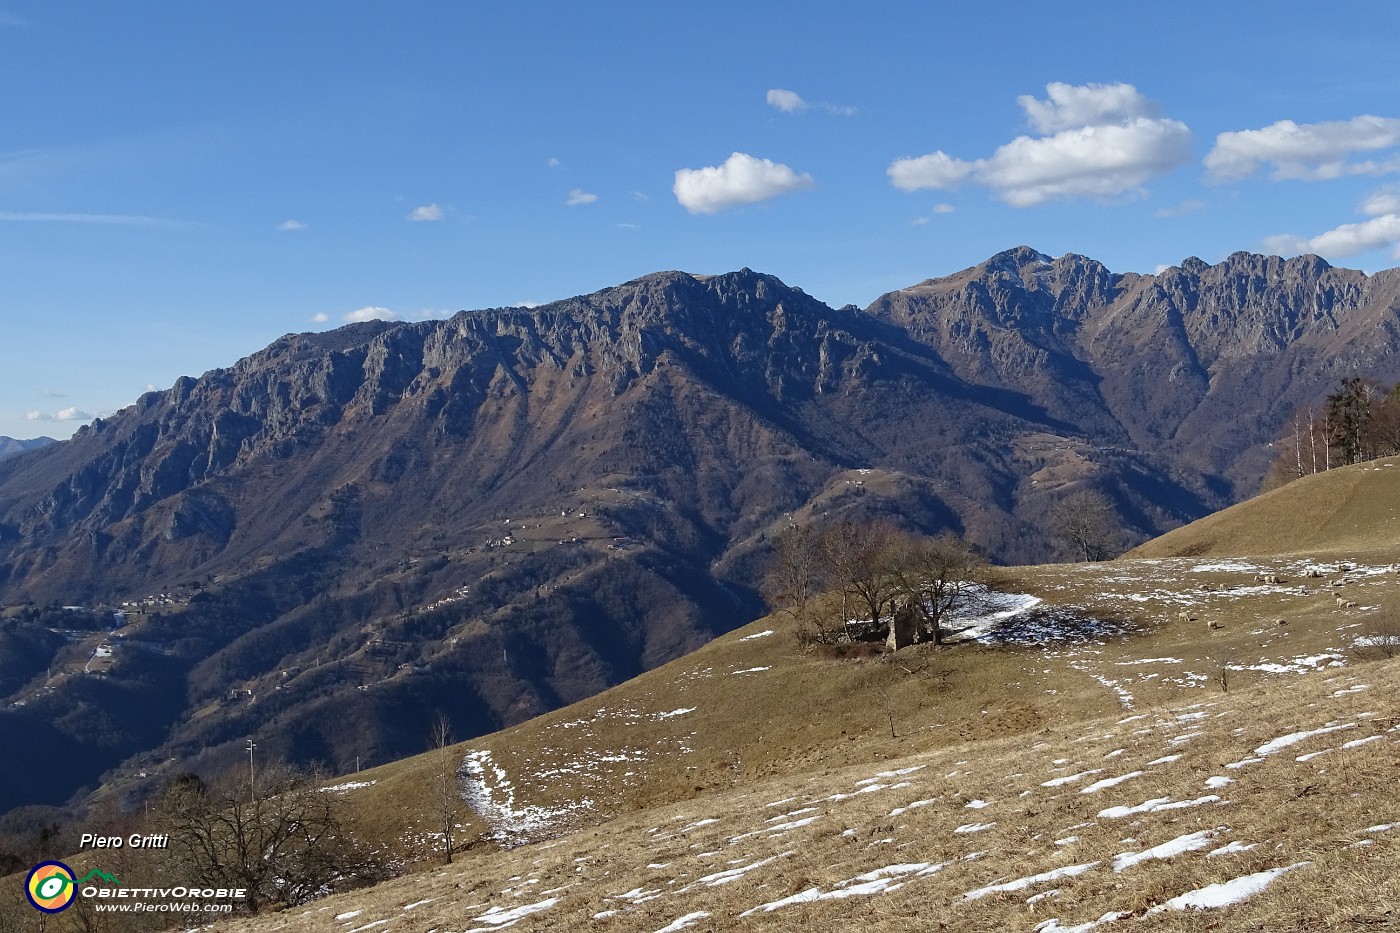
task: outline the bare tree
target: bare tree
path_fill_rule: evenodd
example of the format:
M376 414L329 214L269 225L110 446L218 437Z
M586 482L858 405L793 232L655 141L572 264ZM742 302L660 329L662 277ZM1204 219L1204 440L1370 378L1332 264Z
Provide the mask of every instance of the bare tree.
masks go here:
M892 572L894 554L901 532L887 520L877 519L860 523L843 521L826 530L822 537L821 552L833 585L843 594L843 605L848 599L861 606L872 628L878 628L884 613L893 610L893 603L898 594L898 584Z
M166 823L169 827L171 852L196 881L211 887L245 889L244 908L253 913L268 904L297 905L327 890L379 879L380 869L345 826L340 797L333 791L322 791L311 778L282 763L272 762L261 767L254 793L240 780L227 780L208 786L193 776L171 784L161 801Z
M794 525L782 532L775 541L775 558L769 569L765 582L765 588L771 600L784 612L788 613L799 626L806 626L812 619L815 600L823 587L824 571L821 536L811 527Z
M457 770L457 757L452 750L453 740L450 722L444 714L439 713L432 728L429 741L432 765L432 784L430 794L434 818L441 832L444 863L450 864L453 859L455 834L462 807Z
M1063 548L1072 560L1095 561L1108 559L1121 548L1121 529L1117 512L1111 500L1101 492L1090 490L1073 492L1057 503L1050 511L1051 532L1060 539Z
M892 558L889 569L897 593L916 614L919 622L917 640L942 644L942 622L947 613L964 601L985 567L985 563L969 543L951 532L944 532L932 538L904 535L892 550Z

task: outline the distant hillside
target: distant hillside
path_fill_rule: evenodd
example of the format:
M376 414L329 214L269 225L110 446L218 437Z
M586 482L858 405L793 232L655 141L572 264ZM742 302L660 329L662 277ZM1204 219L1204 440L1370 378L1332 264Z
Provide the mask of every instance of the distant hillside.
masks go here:
M1400 539L1400 457L1375 460L1307 476L1148 541L1124 555L1125 559L1137 558L1251 554L1362 554L1394 551Z
M54 439L45 436L33 439L16 439L5 436L0 436L0 460L31 450L36 449L55 442Z
M1400 271L1367 276L1319 261L1238 254L1213 267L1193 258L1156 276L1116 275L1085 256L1051 258L1022 246L955 275L926 281L859 308L834 309L773 277L746 269L717 276L664 272L542 307L468 310L447 321L358 324L323 333L289 335L232 366L178 382L52 446L0 462L0 601L17 648L5 671L0 737L61 763L47 774L0 773L0 809L27 801L59 804L102 783L176 766L213 772L239 763L248 736L272 753L341 770L418 750L424 721L443 710L463 737L491 731L573 702L680 656L763 612L759 587L772 535L790 524L887 515L913 531L960 531L999 562L1028 564L1057 554L1047 517L1064 494L1089 487L1110 497L1131 542L1151 537L1253 494L1269 457L1268 443L1291 408L1357 371L1400 381Z

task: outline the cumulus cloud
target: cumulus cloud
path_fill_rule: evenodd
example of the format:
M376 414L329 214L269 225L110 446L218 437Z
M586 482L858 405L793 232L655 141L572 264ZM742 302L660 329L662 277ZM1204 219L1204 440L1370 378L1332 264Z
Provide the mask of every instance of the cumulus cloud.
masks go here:
M589 204L597 201L599 197L580 188L574 188L569 193L565 203L569 206L575 206Z
M297 220L289 218L278 225L277 229L281 231L299 231L307 229L307 225Z
M414 208L407 217L408 220L415 222L430 222L441 221L445 215L444 210L436 202Z
M797 93L787 89L769 89L766 95L766 100L769 105L787 113L799 112L808 108L809 104Z
M1160 108L1129 84L1121 83L1111 85L1091 84L1076 86L1060 82L1047 84L1047 99L1043 101L1028 95L1020 95L1017 100L1032 126L1039 132L1046 135L1080 127L1128 122L1140 118L1155 118L1160 116Z
M693 213L712 214L738 205L761 202L790 191L813 187L815 182L811 175L794 171L789 166L735 151L721 166L676 170L673 191L679 203Z
M311 321L313 323L326 323L329 319L329 315L323 312L318 312L312 316Z
M1220 133L1205 160L1208 177L1215 181L1238 180L1249 177L1266 165L1272 166L1272 179L1326 180L1351 175L1376 175L1400 171L1400 154L1393 153L1381 160L1348 161L1355 153L1374 152L1400 146L1400 119L1363 115L1347 120L1302 125L1285 119L1260 129Z
M347 313L341 318L347 323L358 323L376 320L391 321L398 321L403 319L399 313L387 308L375 306L366 306Z
M932 209L933 213L938 214L946 214L955 212L956 208L954 205L946 203L938 203Z
M1081 197L1107 198L1140 193L1147 180L1175 169L1190 159L1191 132L1184 123L1158 116L1156 105L1127 84L1073 86L1056 83L1048 85L1046 101L1024 96L1017 100L1033 127L1047 136L1018 136L985 159L961 160L941 151L918 157L896 159L886 171L893 184L902 190L951 189L968 183L986 187L1007 203L1022 208L1057 199Z
M1370 218L1361 222L1344 224L1309 238L1286 234L1268 237L1264 244L1268 251L1286 255L1313 253L1330 258L1344 258L1382 249L1390 249L1392 258L1400 259L1400 190L1387 186L1371 193L1359 205L1360 212Z
M26 413L26 420L31 421L65 422L70 421L89 421L97 416L76 407L70 407L54 413L49 413L33 410Z

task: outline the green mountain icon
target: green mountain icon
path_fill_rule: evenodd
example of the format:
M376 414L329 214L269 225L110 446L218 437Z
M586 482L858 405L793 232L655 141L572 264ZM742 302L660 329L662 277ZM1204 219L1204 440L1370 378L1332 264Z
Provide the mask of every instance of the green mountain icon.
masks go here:
M97 869L93 869L75 883L82 884L96 878L106 882L110 884L119 886L122 884L114 875Z

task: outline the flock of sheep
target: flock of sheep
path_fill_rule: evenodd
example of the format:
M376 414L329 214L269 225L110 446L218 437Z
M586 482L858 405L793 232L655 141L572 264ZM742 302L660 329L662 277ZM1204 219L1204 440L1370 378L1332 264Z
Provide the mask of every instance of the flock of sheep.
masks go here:
M1348 582L1347 573L1355 569L1353 565L1343 564L1338 568L1342 575L1321 585L1333 592L1337 609L1342 610L1356 609L1359 605L1356 601L1347 599L1338 589ZM1284 576L1273 572L1255 574L1254 581L1270 585L1278 585L1290 582ZM1178 619L1183 622L1195 623L1203 620L1202 616L1188 609L1178 612ZM1204 619L1208 631L1224 628L1218 618L1208 617ZM1303 577L1310 579L1320 579L1324 576L1321 570L1314 567L1304 572ZM1216 585L1207 582L1200 587L1204 591L1213 591L1217 589ZM1282 627L1289 623L1283 618L1278 618L1273 621L1276 626ZM1305 583L1301 591L1301 595L1308 595L1309 591ZM1400 572L1400 565L1395 565L1390 568L1393 572Z

